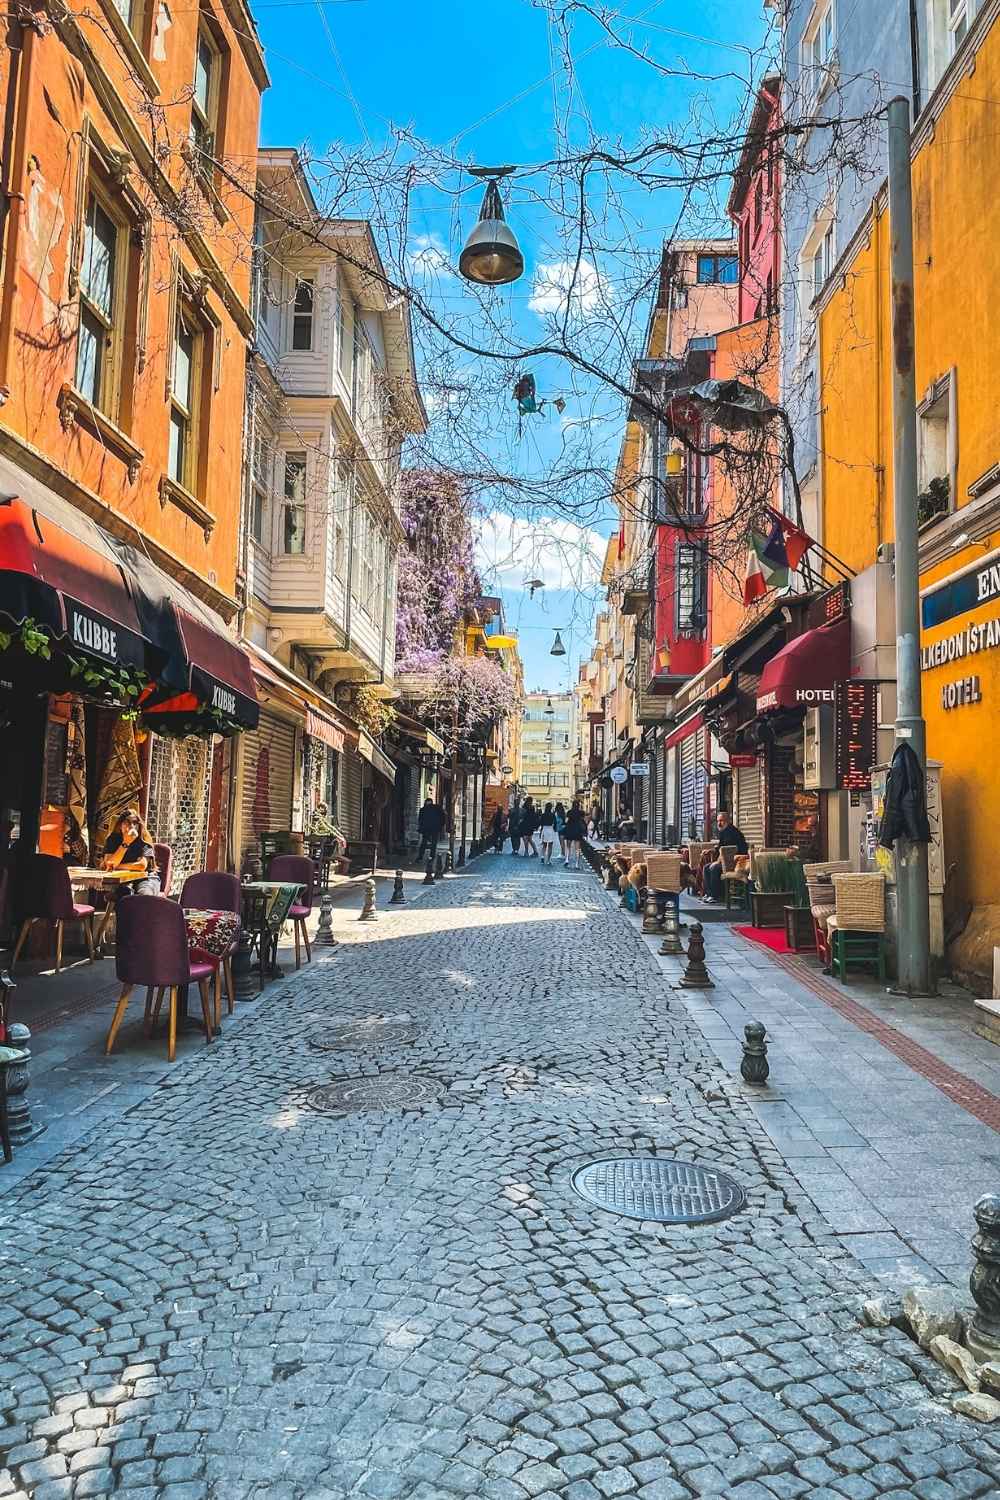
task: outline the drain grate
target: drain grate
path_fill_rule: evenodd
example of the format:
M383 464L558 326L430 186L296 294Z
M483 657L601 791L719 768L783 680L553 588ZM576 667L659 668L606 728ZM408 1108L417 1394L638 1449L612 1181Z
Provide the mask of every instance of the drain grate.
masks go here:
M317 1111L339 1113L369 1110L389 1110L421 1108L435 1101L444 1091L445 1085L437 1080L408 1074L381 1074L368 1077L340 1080L313 1088L306 1097L306 1104Z
M731 1177L720 1171L673 1159L624 1157L602 1159L589 1163L573 1173L572 1186L579 1195L595 1206L626 1217L663 1223L696 1224L718 1221L738 1212L746 1203L744 1191Z
M419 1036L421 1027L408 1019L377 1016L372 1016L339 1023L310 1037L310 1045L319 1050L358 1050L365 1047L388 1046L412 1042Z

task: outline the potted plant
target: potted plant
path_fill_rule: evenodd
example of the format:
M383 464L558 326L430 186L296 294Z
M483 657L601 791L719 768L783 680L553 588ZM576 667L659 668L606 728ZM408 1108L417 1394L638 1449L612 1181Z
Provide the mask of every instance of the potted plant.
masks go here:
M752 868L753 888L751 892L751 918L753 926L762 928L783 927L785 922L784 909L786 905L792 904L796 887L795 874L792 867L799 862L785 854L762 854L754 855Z
M815 950L816 944L810 897L802 862L796 857L789 858L793 883L793 900L784 908L785 936L789 947L792 951Z

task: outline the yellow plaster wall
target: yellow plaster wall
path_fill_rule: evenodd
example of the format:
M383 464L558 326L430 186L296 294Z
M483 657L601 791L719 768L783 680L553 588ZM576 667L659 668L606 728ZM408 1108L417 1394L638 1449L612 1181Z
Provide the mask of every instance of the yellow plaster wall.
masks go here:
M957 506L968 504L968 486L1000 459L1000 424L997 419L998 325L996 311L1000 286L1000 208L996 193L996 106L983 101L1000 99L1000 28L994 27L979 47L974 74L962 80L914 161L915 352L918 402L931 383L953 368L957 370L958 434ZM842 281L819 317L820 417L823 541L857 571L872 563L878 542L892 538L892 446L887 214L882 213L843 274ZM999 647L922 673L929 756L942 760L946 861L956 861L954 880L958 897L980 905L996 898L992 831L1000 820L1000 785L995 748L1000 732L1000 651ZM987 550L980 544L957 551L921 576L923 588L985 558ZM983 701L945 711L941 705L941 685L978 674ZM1000 599L923 634L925 645L1000 614ZM1000 529L987 546L1000 547Z

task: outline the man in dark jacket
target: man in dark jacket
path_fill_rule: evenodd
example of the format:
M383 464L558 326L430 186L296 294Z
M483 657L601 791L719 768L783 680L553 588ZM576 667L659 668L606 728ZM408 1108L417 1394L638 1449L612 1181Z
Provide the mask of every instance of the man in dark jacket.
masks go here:
M417 863L422 861L426 850L432 860L436 857L438 842L445 825L445 816L443 810L428 796L418 816L417 827L421 837L420 847L417 856Z
M732 822L729 813L723 810L718 813L718 831L717 840L720 851L716 860L704 867L705 900L719 902L722 898L722 879L724 868L721 850L723 846L734 846L738 855L744 855L749 851L745 836Z

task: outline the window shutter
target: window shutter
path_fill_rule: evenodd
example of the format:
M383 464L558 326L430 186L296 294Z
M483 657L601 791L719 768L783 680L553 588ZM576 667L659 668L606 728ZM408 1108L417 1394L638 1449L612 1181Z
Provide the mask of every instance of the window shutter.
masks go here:
M166 347L165 395L169 401L173 390L173 370L180 274L180 267L177 253L172 250L170 258L170 274L169 278Z
M86 115L81 126L76 183L68 287L70 297L75 297L79 289L85 236L85 225L90 163L90 118Z

